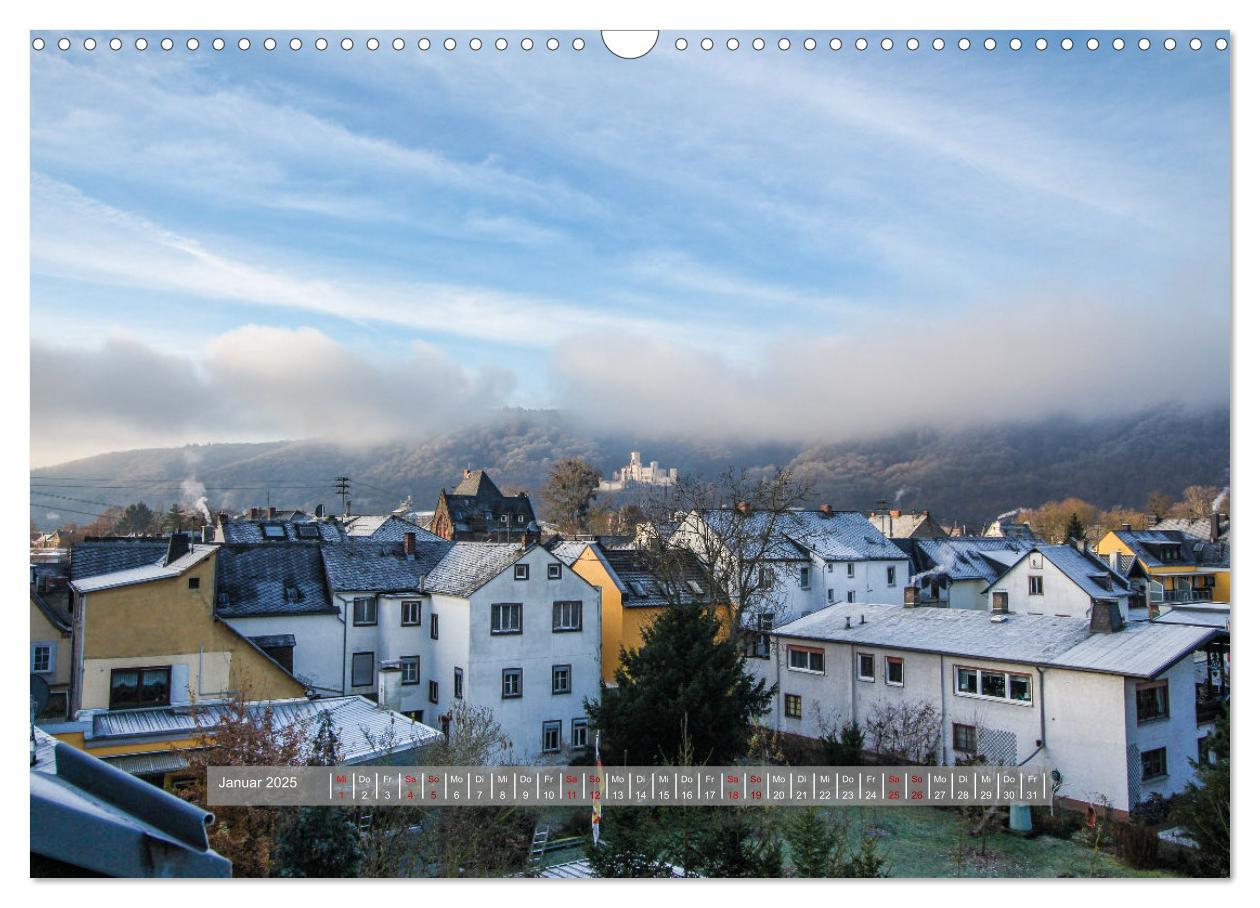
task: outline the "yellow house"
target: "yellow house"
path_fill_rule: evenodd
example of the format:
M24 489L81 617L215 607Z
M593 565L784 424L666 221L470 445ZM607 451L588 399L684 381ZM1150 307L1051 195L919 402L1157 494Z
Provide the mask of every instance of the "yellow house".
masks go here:
M64 607L55 597L42 595L33 585L30 591L30 671L33 676L42 679L48 688L50 696L42 715L65 716L68 703L72 655L70 618Z
M1228 545L1203 539L1180 530L1136 530L1127 527L1109 532L1097 543L1096 552L1146 592L1148 605L1200 602L1230 603L1230 574Z
M166 556L158 563L71 581L73 598L72 713L74 720L49 729L60 739L100 756L168 750L197 745L198 735L172 741L156 727L151 735L133 735L126 741L93 744L92 722L105 714L160 708L190 707L198 701L220 701L239 696L249 701L304 697L305 686L253 642L214 616L216 545L190 545L187 536L174 536Z
M705 601L705 576L698 562L692 568L683 570L678 580L668 581L655 575L641 553L636 550L607 548L596 542L562 542L552 553L570 565L572 570L601 591L601 654L602 676L605 683L614 683L621 648L631 649L642 645L644 630L672 603ZM669 582L680 583L681 589L666 589Z

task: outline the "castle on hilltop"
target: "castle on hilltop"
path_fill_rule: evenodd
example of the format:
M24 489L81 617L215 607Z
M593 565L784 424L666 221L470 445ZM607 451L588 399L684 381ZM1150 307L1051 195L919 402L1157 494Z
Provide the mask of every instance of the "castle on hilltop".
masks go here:
M678 478L678 468L661 468L656 460L646 465L642 464L640 451L631 451L629 464L613 471L610 479L601 481L598 487L598 491L620 491L636 484L662 486L676 485Z

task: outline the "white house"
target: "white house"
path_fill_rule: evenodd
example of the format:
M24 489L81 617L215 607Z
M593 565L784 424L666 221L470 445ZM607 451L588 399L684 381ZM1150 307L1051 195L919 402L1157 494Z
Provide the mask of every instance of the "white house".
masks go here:
M836 605L774 630L770 660L749 662L751 671L777 685L777 700L764 721L779 731L817 739L855 719L861 726L888 707L904 706L939 723L935 760L949 764L983 756L991 763L1059 771L1063 783L1058 795L1080 805L1106 802L1123 813L1155 792L1166 796L1181 791L1194 773L1188 761L1200 758L1201 741L1212 731L1197 703L1194 654L1218 637L1215 628L1124 621L1119 606L1106 602L1088 619L1018 614L995 616L968 609L914 608L868 604Z
M1035 544L1031 541L1015 538L967 537L911 539L902 544L909 546L914 572L910 583L918 587L919 602L926 605L983 610L990 607L985 589Z
M726 557L758 560L764 582L771 586L766 614L767 623L778 625L812 613L834 603L855 602L900 603L910 575L910 557L872 525L862 511L836 511L825 504L817 511L790 511L778 514L737 508L694 511L687 515L672 536L672 543L689 547L703 558L716 547L711 543L737 539L754 541L743 553L730 552ZM748 530L731 531L730 521L749 521Z
M1070 545L1038 544L1027 549L984 590L990 610L1024 614L1086 618L1096 602L1120 603L1129 620L1146 620L1147 614L1139 599L1131 597L1128 582L1103 561L1087 551L1083 552ZM1138 603L1137 610L1129 610L1130 603Z

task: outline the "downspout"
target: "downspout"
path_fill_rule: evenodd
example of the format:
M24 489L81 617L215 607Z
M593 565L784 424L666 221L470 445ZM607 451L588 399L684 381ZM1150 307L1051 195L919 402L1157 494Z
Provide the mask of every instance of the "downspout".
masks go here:
M945 761L947 720L946 719L946 686L943 653L938 654L941 697L941 736L940 740L941 756L941 761L943 765Z
M1045 748L1046 738L1045 706L1044 683L1044 672L1041 666L1038 665L1034 666L1038 672L1039 678L1038 690L1040 719L1040 727L1041 731L1040 742L1033 752L1017 765L1021 767L1025 765L1035 756Z
M339 607L338 615L339 619L343 625L342 670L340 681L340 694L345 695L346 691L346 651L348 644L348 624L346 617L344 605L344 600L340 597L336 597Z

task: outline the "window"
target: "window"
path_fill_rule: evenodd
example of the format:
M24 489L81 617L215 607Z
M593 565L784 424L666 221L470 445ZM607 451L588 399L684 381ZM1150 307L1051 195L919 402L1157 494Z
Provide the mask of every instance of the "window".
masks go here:
M758 568L759 574L759 587L763 589L769 589L773 584L773 572L766 566L763 565Z
M747 637L746 655L751 658L768 659L770 654L770 636L768 632L773 628L773 612L763 612L757 616L756 628L749 631Z
M572 746L575 748L585 748L588 743L588 719L572 719Z
M31 668L31 672L38 673L43 673L52 671L53 659L53 647L51 643L37 643L32 645Z
M401 657L399 661L402 667L401 678L401 683L405 685L417 685L419 682L419 669L420 659L418 655L414 656Z
M888 587L896 586L897 581L896 578L896 570L895 566L888 566L886 569L886 579Z
M1204 735L1198 739L1198 762L1205 765L1211 764L1215 763L1214 754L1211 748L1211 735Z
M319 539L319 531L318 527L312 524L304 524L296 526L298 538L309 539Z
M1013 701L1023 703L1032 703L1031 676L1027 674L1007 672L955 666L955 694Z
M517 514L516 520L518 524L523 524L525 521L525 516L522 514Z
M189 576L187 583L187 588L190 590L198 590L200 587L200 576Z
M556 665L552 667L552 694L566 694L571 692L571 665Z
M498 603L491 606L492 613L491 634L521 634L521 617L522 605L518 603Z
M876 679L874 669L875 659L873 654L865 653L858 653L858 680L872 682Z
M543 723L542 750L545 753L559 752L561 745L562 723L559 721L547 721Z
M1164 680L1155 682L1139 684L1136 691L1137 721L1141 722L1169 718L1168 682Z
M800 568L800 575L799 584L801 589L809 589L810 585L810 569L807 565Z
M169 666L161 667L119 669L111 671L110 698L109 705L111 709L126 709L170 705L170 680L171 670Z
M819 673L824 673L824 651L819 648L811 648L789 645L787 649L789 666L789 670Z
M265 539L274 540L286 538L285 530L283 525L275 524L268 524L262 526L263 535Z
M887 657L885 662L886 670L885 676L886 684L894 686L904 686L904 662L902 658L894 657Z
M1162 777L1167 775L1167 760L1166 749L1161 747L1153 750L1141 752L1142 782Z
M1043 577L1039 575L1030 575L1028 578L1028 592L1030 596L1040 596L1044 595L1043 590Z
M439 683L433 679L428 682L428 698L431 703L437 704L439 701Z
M977 731L975 726L954 723L953 728L953 748L955 752L974 756L977 752Z
M353 654L351 669L351 687L359 687L373 685L375 681L375 652L360 652Z
M582 627L582 603L578 601L555 601L553 605L553 632L559 632L580 631Z
M521 581L527 581L529 578L529 564L516 564L514 567L514 580Z
M784 709L785 717L795 719L801 719L803 714L802 701L801 696L792 694L784 694Z
M846 574L848 578L855 578L855 565L852 563L846 563Z
M828 573L832 573L834 568L833 562L826 562L826 569Z
M518 698L522 696L522 669L518 668L510 668L502 670L502 698L506 699L513 698Z
M547 580L558 580L562 578L562 565L557 563L549 563L547 566Z
M432 612L430 616L430 635L431 639L439 639L439 617L436 612Z
M459 667L454 667L453 692L454 699L463 699L464 674L463 669Z
M377 624L377 603L375 597L369 598L355 598L353 602L353 626L372 626Z
M421 622L421 602L417 600L406 600L401 603L401 626L418 626Z
M848 591L846 595L846 601L849 603L855 603L855 591Z
M834 589L828 587L827 592L827 602L830 604L835 602Z

